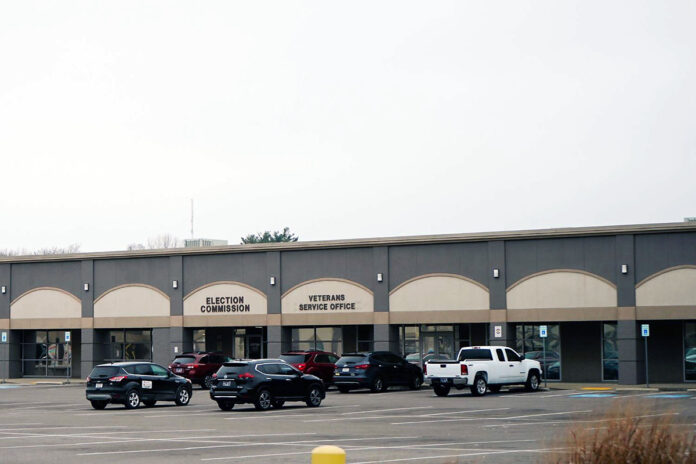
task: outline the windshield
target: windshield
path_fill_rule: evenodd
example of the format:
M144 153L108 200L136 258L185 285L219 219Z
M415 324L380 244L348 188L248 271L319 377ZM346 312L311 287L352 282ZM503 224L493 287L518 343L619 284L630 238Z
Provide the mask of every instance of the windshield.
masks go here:
M116 366L107 366L103 367L95 367L88 377L93 378L107 378L112 377L117 375L121 372L121 368Z
M293 364L297 364L306 362L310 357L310 355L308 354L284 354L280 356L280 360L281 359L288 363Z
M490 349L465 349L460 352L459 360L493 360L492 355Z
M226 376L232 376L232 377L245 372L248 370L249 365L240 363L239 364L223 365L217 372L218 378L223 378Z
M191 356L179 356L174 359L173 364L184 364L195 363L196 359L195 357Z

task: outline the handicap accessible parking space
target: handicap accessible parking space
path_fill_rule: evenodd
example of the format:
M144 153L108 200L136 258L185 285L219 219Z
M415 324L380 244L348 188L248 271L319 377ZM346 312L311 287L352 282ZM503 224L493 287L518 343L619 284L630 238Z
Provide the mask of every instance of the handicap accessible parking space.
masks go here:
M546 453L557 451L561 432L574 425L589 427L601 426L606 409L615 401L630 401L651 406L656 414L679 414L686 423L696 424L696 403L691 392L549 390L532 393L515 390L475 397L464 391L438 398L427 388L418 391L400 390L374 394L360 391L343 394L331 390L319 408L308 408L302 403L288 404L281 409L259 412L250 405L235 406L232 411L221 411L204 390L195 390L190 406L179 407L169 404L127 410L121 406L110 405L104 410L94 410L84 398L84 389L79 387L55 387L51 388L21 388L0 391L0 452L4 462L27 463L54 461L58 462L201 463L254 461L258 462L309 463L311 450L316 446L328 444L339 446L347 452L347 463L456 462L532 463L540 461Z

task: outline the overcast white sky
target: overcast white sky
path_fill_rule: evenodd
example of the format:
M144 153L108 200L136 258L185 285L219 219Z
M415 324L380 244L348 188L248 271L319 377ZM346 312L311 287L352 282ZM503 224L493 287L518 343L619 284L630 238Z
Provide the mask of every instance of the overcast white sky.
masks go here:
M304 240L678 221L696 214L696 2L686 1L408 2L309 2L41 1L0 2L0 250L80 243L83 251L114 250L164 232L189 237L189 198L195 198L195 236L238 241L243 234L288 226Z

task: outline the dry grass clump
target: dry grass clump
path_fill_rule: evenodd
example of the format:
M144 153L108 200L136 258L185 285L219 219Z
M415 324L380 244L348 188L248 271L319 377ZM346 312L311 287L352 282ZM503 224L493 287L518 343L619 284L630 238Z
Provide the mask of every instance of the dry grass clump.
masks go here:
M634 404L622 402L616 404L601 421L588 421L571 429L566 437L559 445L563 450L549 456L546 462L557 464L696 464L696 441L693 431L693 426L678 424L674 413L658 413L639 408Z

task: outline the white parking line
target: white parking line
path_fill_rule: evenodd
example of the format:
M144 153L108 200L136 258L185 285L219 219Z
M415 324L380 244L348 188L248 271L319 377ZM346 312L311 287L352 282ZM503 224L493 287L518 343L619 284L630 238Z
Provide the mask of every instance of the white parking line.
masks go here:
M0 431L0 434L12 434L13 436L0 437L0 440L4 440L21 439L29 437L36 438L70 437L73 438L107 438L120 441L121 437L101 437L101 435L131 434L172 433L190 432L190 429L180 429L182 430L150 431L146 430L132 431L116 431L83 433L69 434L61 434L21 432L12 432ZM10 447L10 448L54 446L58 445L37 445L15 446ZM196 432L207 431L215 431L218 429L196 429ZM1 448L8 448L6 447L0 447ZM209 437L201 437L205 438Z
M406 461L440 459L458 457L464 457L485 455L498 454L523 453L542 453L560 450L565 448L547 448L545 449L536 449L530 450L524 449L491 451L487 450L482 452L480 451L473 453L452 454L448 455L438 455L393 459L389 460L381 459L377 461L363 461L352 463L353 464L377 464L389 462L401 462Z
M482 426L486 428L505 427L529 425L539 425L562 424L596 423L601 422L610 422L616 419L608 419L586 420L569 419L556 421L542 421L524 422L520 422L505 424L495 424ZM635 416L635 418L640 418L655 417L669 415L678 415L681 413L663 413L661 414L655 414Z
M81 453L76 456L109 455L145 453L176 451L185 451L206 449L229 448L244 446L258 446L289 445L305 443L310 444L322 442L337 442L363 440L363 441L389 439L387 440L404 439L415 439L420 437L408 436L410 437L387 437L344 439L307 440L303 440L291 442L247 442L221 445L209 446L181 447L177 448L155 449L129 450L102 452ZM267 436L267 434L257 434L256 437L262 437ZM227 458L210 458L206 460L225 459ZM309 435L307 434L292 434L295 435Z
M567 392L559 394L543 395L539 396L535 396L535 398L546 398L557 397L568 396L578 394L582 392L576 391L570 391L572 392Z
M391 423L391 425L421 424L427 423L448 422L480 421L483 420L511 420L523 418L534 417L557 415L577 414L593 412L590 410L585 410L583 411L571 411L525 415L506 417L482 417L466 418L444 419L435 420L417 421Z
M374 412L384 412L389 411L406 410L427 409L431 409L434 407L430 406L426 406L422 407L412 407L394 408L384 409L370 410L358 411L343 413L341 414L343 415L362 414Z
M461 414L479 412L497 411L504 410L508 410L512 408L492 408L490 409L468 410L463 410L451 412L435 413L416 416L417 417L428 417L444 415Z
M426 418L443 414L458 414L488 411L507 410L512 408L495 408L493 409L489 409L475 410L441 413L418 415L393 415L385 414L387 415L368 416L346 417L314 419L304 420L305 423L320 422L333 422L363 420L403 418ZM467 419L471 421L475 419Z

